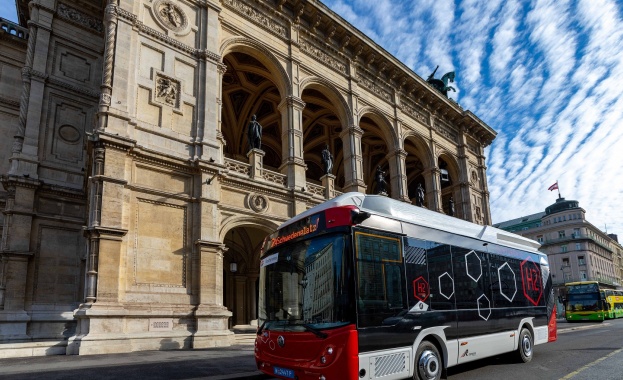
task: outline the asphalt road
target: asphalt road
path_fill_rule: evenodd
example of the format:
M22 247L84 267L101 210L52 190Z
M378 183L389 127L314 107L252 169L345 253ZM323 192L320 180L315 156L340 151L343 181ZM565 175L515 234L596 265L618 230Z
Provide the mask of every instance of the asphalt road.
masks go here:
M117 354L86 356L58 356L0 359L0 379L16 380L63 379L114 380L141 380L200 379L209 380L248 379L261 380L269 378L256 370L253 354L253 345L209 349L168 351L151 351ZM558 342L539 345L534 348L534 358L529 364L519 363L511 356L505 355L486 359L451 368L448 372L448 380L494 379L582 380L623 380L623 318L600 323L574 323L558 322Z
M574 323L558 322L558 329L559 333L557 342L540 345L535 347L533 360L526 364L517 362L513 356L506 355L482 360L450 368L448 372L448 380L499 379L580 380L586 379L599 380L623 380L623 319L605 321L604 323Z

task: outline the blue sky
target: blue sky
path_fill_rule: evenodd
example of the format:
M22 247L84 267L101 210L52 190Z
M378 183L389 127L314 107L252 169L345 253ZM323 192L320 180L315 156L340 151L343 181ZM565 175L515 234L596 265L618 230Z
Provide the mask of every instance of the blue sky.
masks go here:
M472 111L499 134L486 150L492 219L495 223L543 211L557 199L558 193L546 189L558 180L562 197L578 200L587 213L587 220L602 230L623 235L623 4L607 0L536 0L532 1L498 0L429 0L407 1L385 0L322 0L327 6L374 40L425 79L438 64L437 77L446 72L456 70L455 92L449 93L461 106Z
M623 74L623 4L608 0L536 0L532 1L498 0L420 0L416 1L378 0L323 0L326 5L425 78L439 65L438 75L456 70L455 93L448 94L465 108L470 110L499 133L497 138L486 150L491 209L494 223L542 211L557 198L557 192L546 189L558 180L562 197L578 200L587 213L587 219L600 229L623 236ZM0 0L0 17L16 20L14 0Z

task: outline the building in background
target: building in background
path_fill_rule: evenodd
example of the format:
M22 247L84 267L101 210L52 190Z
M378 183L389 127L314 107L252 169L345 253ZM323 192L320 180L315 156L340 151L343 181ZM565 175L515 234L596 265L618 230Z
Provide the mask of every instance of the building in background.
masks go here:
M549 206L542 212L495 224L494 226L523 236L537 241L542 245L540 250L548 255L555 291L559 294L565 282L593 280L600 282L601 286L612 288L620 288L622 283L622 250L616 235L607 235L585 219L585 210L579 206L579 202L559 197L554 204ZM559 306L559 314L564 311Z
M484 149L497 135L489 126L443 94L444 80L424 80L319 1L292 0L17 0L19 24L0 20L0 224L3 232L0 253L0 357L53 354L86 354L231 345L234 341L233 329L256 321L259 256L263 239L285 220L341 193L351 191L374 193L380 188L394 199L423 201L425 207L483 225L491 224ZM247 130L254 114L262 127L261 141L249 142ZM325 174L321 154L327 146L333 157L333 172ZM387 177L379 184L375 175L378 165Z

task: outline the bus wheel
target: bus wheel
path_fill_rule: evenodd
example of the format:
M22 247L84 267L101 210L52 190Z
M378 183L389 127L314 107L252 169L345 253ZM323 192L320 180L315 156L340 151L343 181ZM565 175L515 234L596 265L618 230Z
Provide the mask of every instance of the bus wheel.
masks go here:
M526 363L532 361L533 351L533 338L530 330L526 328L522 328L519 338L518 357L522 362Z
M442 368L439 352L435 345L428 341L422 341L419 346L416 353L414 377L414 380L438 380L441 378Z

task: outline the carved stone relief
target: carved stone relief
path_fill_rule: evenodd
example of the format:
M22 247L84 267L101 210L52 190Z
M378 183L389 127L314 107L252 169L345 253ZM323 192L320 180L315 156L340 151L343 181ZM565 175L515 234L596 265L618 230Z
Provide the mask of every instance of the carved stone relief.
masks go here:
M256 212L260 213L266 211L268 207L269 202L267 197L261 194L251 194L248 199L249 207Z
M76 25L84 28L91 29L99 33L104 33L104 27L102 22L79 11L62 3L58 7L57 12L60 17L65 19L71 22Z
M180 104L179 100L180 96L181 85L180 81L173 78L165 75L161 73L157 73L155 83L154 100L172 107L178 109Z
M190 28L187 16L180 6L179 6L170 0L155 0L151 9L155 19L163 28L173 31L177 35L184 35L190 33Z

